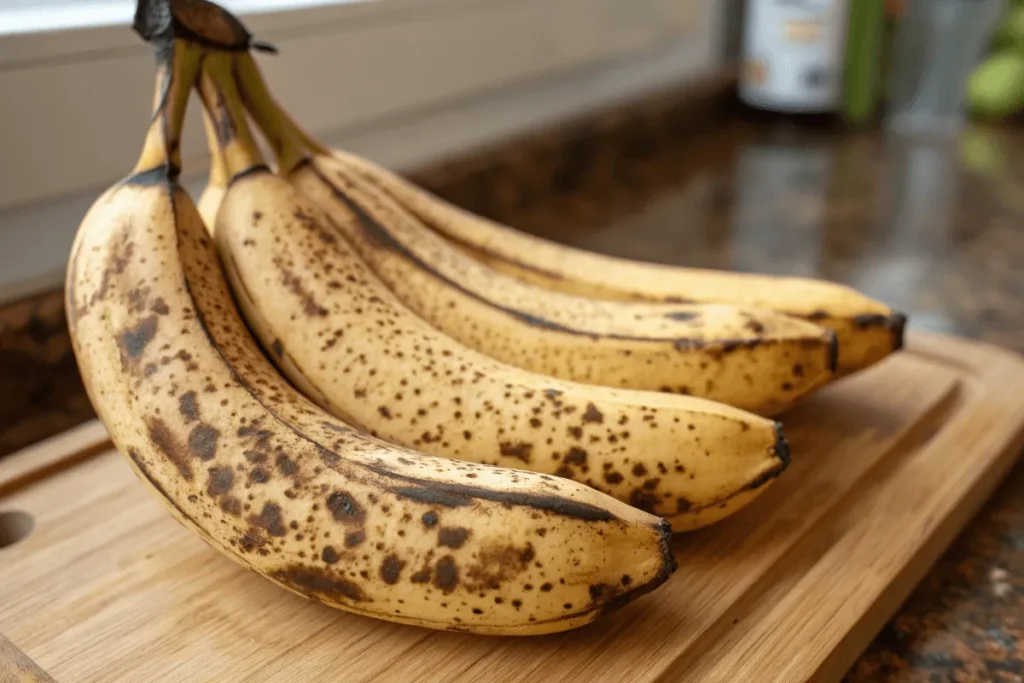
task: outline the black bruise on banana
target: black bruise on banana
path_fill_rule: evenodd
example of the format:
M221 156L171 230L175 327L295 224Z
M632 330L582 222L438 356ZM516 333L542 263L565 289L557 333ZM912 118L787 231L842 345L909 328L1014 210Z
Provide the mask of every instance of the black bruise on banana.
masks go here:
M370 601L358 584L344 578L333 572L302 565L293 565L274 572L269 575L284 585L309 596L316 601L327 604L333 604L339 595L344 597L354 602L365 602Z
M119 338L119 346L122 353L122 360L126 359L130 362L136 361L142 354L146 347L153 339L157 331L157 317L153 315L143 319L138 325L122 332Z
M623 341L650 342L654 338L641 336L616 334L599 334L573 328L511 308L497 304L442 274L411 252L359 204L321 172L309 159L303 162L357 218L366 235L382 248L393 251L412 263L418 268L464 295L533 327L597 340L604 339ZM716 340L712 342L688 338L676 338L673 343L676 349L681 351L706 348L719 349L724 355L740 348L751 348L778 341L761 339L745 340Z
M364 467L390 480L405 481L407 485L387 484L388 490L399 496L419 502L450 508L470 506L476 499L493 501L511 506L522 506L563 516L593 522L611 521L613 517L609 511L590 504L543 494L491 490L470 485L432 481L429 487L423 485L421 480L396 473L386 467L365 464ZM338 465L333 458L326 458L324 463L331 467Z
M185 446L179 443L173 433L162 419L153 416L147 422L148 435L152 443L176 468L181 476L186 480L191 481L194 476L191 464L191 459Z

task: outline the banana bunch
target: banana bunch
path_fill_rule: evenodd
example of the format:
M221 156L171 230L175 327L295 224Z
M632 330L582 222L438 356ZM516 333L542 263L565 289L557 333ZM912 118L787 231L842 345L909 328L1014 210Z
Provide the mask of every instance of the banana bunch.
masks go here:
M251 36L232 14L205 0L139 0L134 29L157 47L158 75L152 122L134 172L100 196L81 223L69 260L65 301L74 349L91 402L132 469L179 521L220 552L289 590L337 608L396 622L477 633L538 634L578 627L658 587L675 570L669 535L711 524L745 507L788 467L790 455L781 424L770 419L837 378L873 364L900 347L903 317L849 289L823 282L689 270L621 261L538 240L461 211L365 159L324 147L304 132L272 97L251 54ZM178 184L181 125L193 90L200 96L213 161L209 185L197 205ZM250 115L271 146L277 163L268 167L249 125Z
M66 306L73 346L91 402L134 471L179 521L219 551L284 588L333 607L386 620L435 628L497 634L536 634L569 629L591 621L661 585L675 568L666 521L569 479L434 457L384 442L323 411L285 380L261 351L236 308L217 251L190 196L177 184L179 137L187 103L206 53L201 46L172 37L162 46L154 118L135 171L101 195L82 220L67 269ZM212 54L200 85L209 105L217 108L211 76L227 64ZM217 132L225 142L245 131L222 127Z

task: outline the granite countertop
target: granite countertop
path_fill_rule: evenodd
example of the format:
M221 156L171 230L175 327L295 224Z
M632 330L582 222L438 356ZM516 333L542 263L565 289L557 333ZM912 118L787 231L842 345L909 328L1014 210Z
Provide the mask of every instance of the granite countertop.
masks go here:
M971 129L956 144L922 144L886 138L876 130L848 131L828 123L800 126L748 112L715 88L707 91L666 93L414 174L417 181L471 210L562 242L628 257L687 265L818 276L847 283L910 314L912 325L980 339L1024 352L1024 192L1024 129ZM846 683L941 681L1024 681L1024 466L1022 462L849 672ZM70 354L59 290L0 308L0 381L16 390L0 403L0 455L92 417Z

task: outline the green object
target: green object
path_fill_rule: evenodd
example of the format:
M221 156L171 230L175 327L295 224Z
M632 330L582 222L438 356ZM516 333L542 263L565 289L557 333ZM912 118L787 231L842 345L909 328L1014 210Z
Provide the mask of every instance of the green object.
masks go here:
M1009 51L990 56L970 76L967 86L967 98L973 111L981 116L998 118L1008 116L1017 112L1024 106L1024 54L1013 51Z
M990 128L975 125L966 127L960 139L960 158L968 168L992 181L997 181L1005 177L1008 167L1008 162L1004 147L1005 141L995 134Z
M843 113L848 122L859 124L869 120L874 114L879 104L882 75L882 57L885 43L886 27L885 0L854 0L850 5L844 76Z
M995 46L1000 49L1011 48L1020 51L1024 51L1024 3L1016 2L1008 11L997 30L993 40Z

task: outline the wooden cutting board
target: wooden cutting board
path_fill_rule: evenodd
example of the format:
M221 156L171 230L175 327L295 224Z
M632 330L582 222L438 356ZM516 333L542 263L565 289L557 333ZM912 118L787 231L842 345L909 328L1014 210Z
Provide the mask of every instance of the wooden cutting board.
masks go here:
M718 525L676 539L679 570L663 587L603 621L569 633L533 638L482 637L401 626L336 611L287 593L215 552L178 524L133 476L125 461L105 443L102 427L94 423L0 462L0 539L32 531L22 540L0 550L0 648L0 680L50 680L30 671L33 663L61 683L399 681L702 681L837 681L1011 467L1024 446L1024 361L1006 352L952 338L913 333L907 351L829 388L784 418L793 447L792 469L751 506Z

